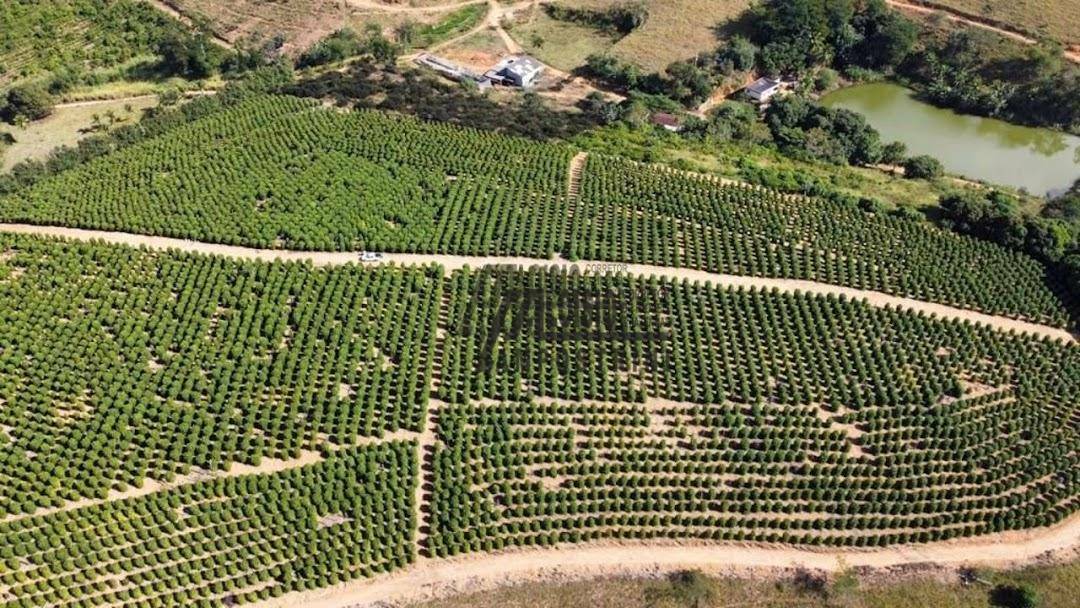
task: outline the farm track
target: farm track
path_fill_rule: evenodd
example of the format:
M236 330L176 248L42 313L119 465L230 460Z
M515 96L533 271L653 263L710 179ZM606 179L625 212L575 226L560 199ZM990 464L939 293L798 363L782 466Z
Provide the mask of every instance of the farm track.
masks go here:
M496 588L503 585L545 581L583 580L615 576L650 576L692 568L723 576L802 569L831 572L851 567L882 571L905 567L951 568L965 566L1012 567L1037 561L1060 561L1075 558L1080 540L1080 515L1075 515L1060 524L1037 530L1017 531L953 541L861 551L808 550L791 547L742 544L719 545L660 543L606 543L551 549L528 549L437 560L422 560L399 572L318 590L289 594L252 605L258 608L282 608L301 605L305 608L353 608L398 605Z
M806 280L730 275L690 269L605 261L570 261L562 258L546 259L523 257L475 256L436 254L387 253L383 263L413 266L440 264L447 271L497 265L512 265L526 267L597 269L604 272L614 271L642 277L655 276L668 279L696 281L722 286L763 289L840 296L863 301L875 307L890 307L919 312L947 319L962 320L990 326L1003 331L1012 331L1074 343L1077 337L1066 330L1043 325L905 297ZM318 252L252 248L165 237L40 225L1 223L0 232L64 238L84 242L94 241L160 250L174 250L246 260L307 262L317 266L330 266L360 263L360 252Z
M1038 44L1038 40L1025 33L966 13L925 0L886 0L887 4L896 9L924 14L940 13L951 21L993 32L1024 44L1031 45ZM1063 50L1063 56L1070 61L1080 64L1080 52L1069 49Z

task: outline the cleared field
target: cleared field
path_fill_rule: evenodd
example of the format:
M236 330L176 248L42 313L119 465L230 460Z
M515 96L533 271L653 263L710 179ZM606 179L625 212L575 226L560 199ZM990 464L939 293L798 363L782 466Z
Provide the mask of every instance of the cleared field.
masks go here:
M858 585L844 588L828 580L809 575L802 577L755 577L751 579L704 577L689 585L678 580L617 578L576 582L538 583L509 587L489 592L467 594L448 599L408 605L412 608L614 608L686 608L687 597L698 599L697 608L727 608L747 606L797 606L801 608L834 608L838 605L854 608L902 608L923 607L958 608L987 608L992 591L983 585L962 584L953 580L944 581L932 575L882 582L857 576L847 579L858 581ZM1010 585L1030 585L1038 590L1042 608L1071 608L1080 592L1080 561L1065 565L1031 567L1016 571L980 572L981 576L997 584Z
M580 196L568 194L571 147L422 122L375 112L335 112L293 97L260 97L182 125L167 134L98 158L0 200L0 220L124 231L258 247L519 256L639 262L732 274L803 279L874 290L1058 326L1067 326L1070 314L1043 266L1031 258L987 242L936 229L925 223L865 212L851 204L787 196L761 189L719 184L698 176L591 155L580 178Z
M353 10L348 3L337 0L276 0L269 2L258 0L166 0L167 4L175 8L184 15L196 19L205 19L215 34L233 43L249 39L268 40L279 34L284 36L286 43L284 50L291 53L301 52L322 38L346 25Z
M588 55L609 52L616 42L617 38L578 24L554 20L541 11L538 11L534 18L524 23L515 25L510 33L527 52L535 56L545 63L558 69L569 72L585 64Z
M154 96L130 100L112 101L67 107L59 107L48 118L30 123L25 129L0 123L0 133L8 133L14 138L16 143L7 148L0 159L0 172L8 171L17 164L28 159L41 160L46 159L51 151L62 146L73 146L86 137L94 134L94 117L98 116L103 122L98 124L108 124L107 113L112 112L121 125L138 120L140 111L158 104Z
M751 0L645 0L649 10L649 17L645 25L620 40L610 50L617 56L649 70L662 70L673 61L691 58L702 52L715 48L728 27L752 4ZM569 5L577 7L601 9L617 4L622 0L559 0ZM547 42L553 46L574 43L571 39L553 38ZM529 41L519 37L519 41L523 44Z
M963 14L1036 35L1040 35L1057 40L1071 46L1080 46L1080 0L915 0L911 4L920 4L932 7L936 6L955 10Z

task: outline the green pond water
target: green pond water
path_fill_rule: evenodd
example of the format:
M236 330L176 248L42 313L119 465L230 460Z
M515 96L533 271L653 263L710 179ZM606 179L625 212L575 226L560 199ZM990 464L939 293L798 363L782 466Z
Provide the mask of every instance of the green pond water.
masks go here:
M1025 189L1034 194L1056 194L1068 188L1080 175L1080 138L1051 130L1025 127L998 120L960 114L919 101L909 89L891 83L872 83L841 89L827 95L821 101L826 106L847 108L864 115L870 124L880 132L884 141L900 141L906 144L910 155L929 154L939 159L950 173Z

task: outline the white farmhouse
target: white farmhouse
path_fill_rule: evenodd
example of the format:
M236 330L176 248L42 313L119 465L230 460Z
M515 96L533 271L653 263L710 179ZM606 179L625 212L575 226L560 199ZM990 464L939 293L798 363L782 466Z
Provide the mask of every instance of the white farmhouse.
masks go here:
M532 86L543 71L545 66L534 58L524 55L517 55L503 59L490 70L485 76L495 81L514 86L525 88Z

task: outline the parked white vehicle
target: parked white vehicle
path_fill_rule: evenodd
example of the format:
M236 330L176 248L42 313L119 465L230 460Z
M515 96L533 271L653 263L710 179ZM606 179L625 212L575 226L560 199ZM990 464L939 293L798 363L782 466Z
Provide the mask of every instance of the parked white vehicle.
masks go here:
M362 262L381 262L385 260L385 255L382 253L365 251L361 253L360 258Z

